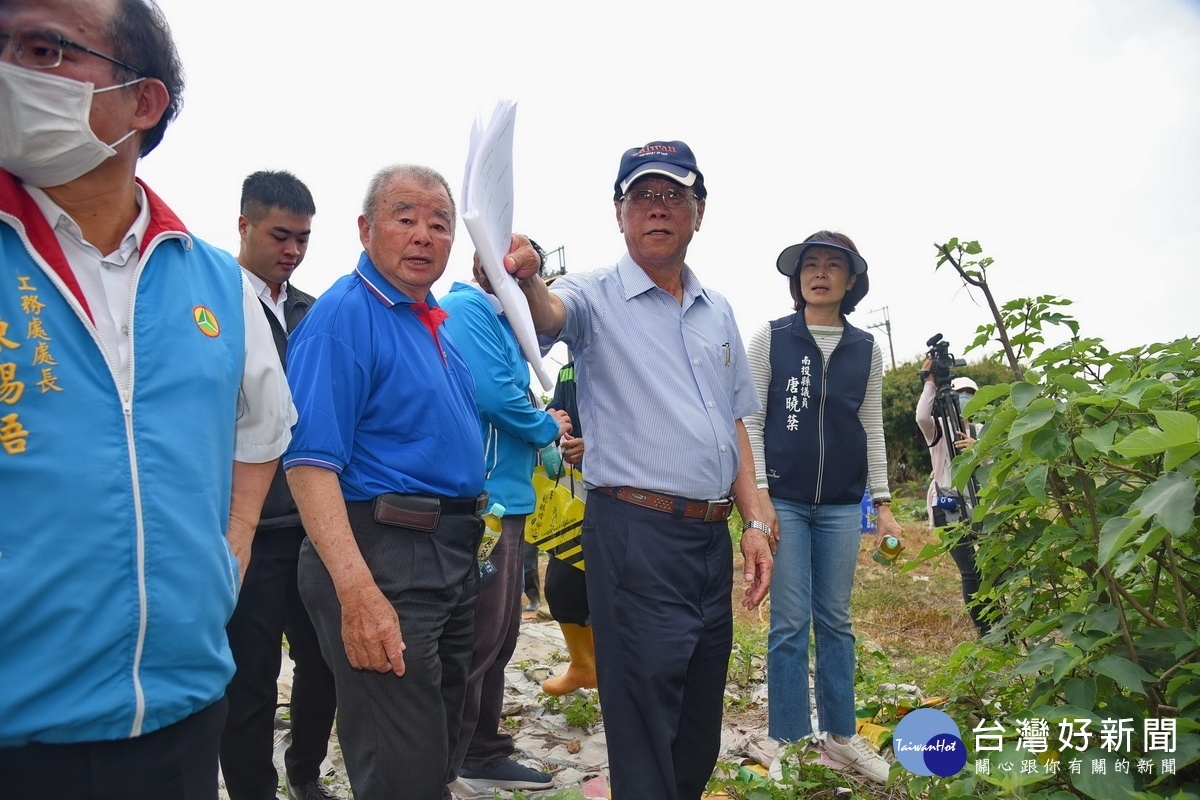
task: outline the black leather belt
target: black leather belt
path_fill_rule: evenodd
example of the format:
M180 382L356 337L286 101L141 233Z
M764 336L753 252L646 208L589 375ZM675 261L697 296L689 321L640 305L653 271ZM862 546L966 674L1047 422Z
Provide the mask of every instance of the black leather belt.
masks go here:
M599 487L593 490L614 497L619 500L642 507L670 514L675 513L677 505L682 505L682 516L707 521L723 521L729 517L733 506L732 500L728 498L714 501L695 501L657 493L631 487Z
M449 498L421 495L409 495L389 493L376 497L372 503L373 518L379 524L406 528L430 533L436 529L442 513L450 515L468 515L481 516L488 507L489 493L483 492L480 496L469 498Z

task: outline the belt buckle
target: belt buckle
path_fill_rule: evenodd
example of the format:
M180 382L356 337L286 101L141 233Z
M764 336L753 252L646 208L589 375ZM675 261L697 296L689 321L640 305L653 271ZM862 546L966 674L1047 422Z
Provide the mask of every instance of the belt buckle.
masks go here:
M714 509L727 507L730 501L728 499L713 501L707 501L707 506L703 521L708 522L714 521L713 520Z

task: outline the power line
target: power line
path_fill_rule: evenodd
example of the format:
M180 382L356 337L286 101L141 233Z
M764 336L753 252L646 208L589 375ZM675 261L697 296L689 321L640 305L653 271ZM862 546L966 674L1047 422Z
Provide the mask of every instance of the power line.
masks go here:
M889 310L888 306L884 306L873 310L867 313L873 314L882 312L884 318L882 322L878 322L867 325L868 328L884 328L888 341L892 370L896 369L896 365L893 345Z

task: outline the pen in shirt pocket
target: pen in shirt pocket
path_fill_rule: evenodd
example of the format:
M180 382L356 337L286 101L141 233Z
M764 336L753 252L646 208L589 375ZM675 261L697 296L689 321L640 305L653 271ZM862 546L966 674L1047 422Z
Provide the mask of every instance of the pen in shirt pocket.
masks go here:
M725 366L729 366L731 358L731 351L729 342L722 345L723 357Z

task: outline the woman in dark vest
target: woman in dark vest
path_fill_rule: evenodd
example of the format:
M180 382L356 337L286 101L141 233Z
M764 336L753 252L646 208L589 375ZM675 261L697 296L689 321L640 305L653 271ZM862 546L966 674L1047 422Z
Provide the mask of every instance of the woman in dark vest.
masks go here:
M899 535L900 529L891 514L882 423L882 353L872 335L849 324L846 317L868 292L867 264L846 235L823 230L782 251L776 266L789 280L795 313L768 323L751 341L747 353L764 411L746 420L760 488L776 511L778 545L771 591L771 621L768 650L769 735L784 744L812 738L808 657L810 627L817 645L815 691L818 720L827 757L880 783L886 782L889 765L856 731L854 693L855 643L850 616L850 598L861 540L861 500L868 486L878 510L879 536Z

